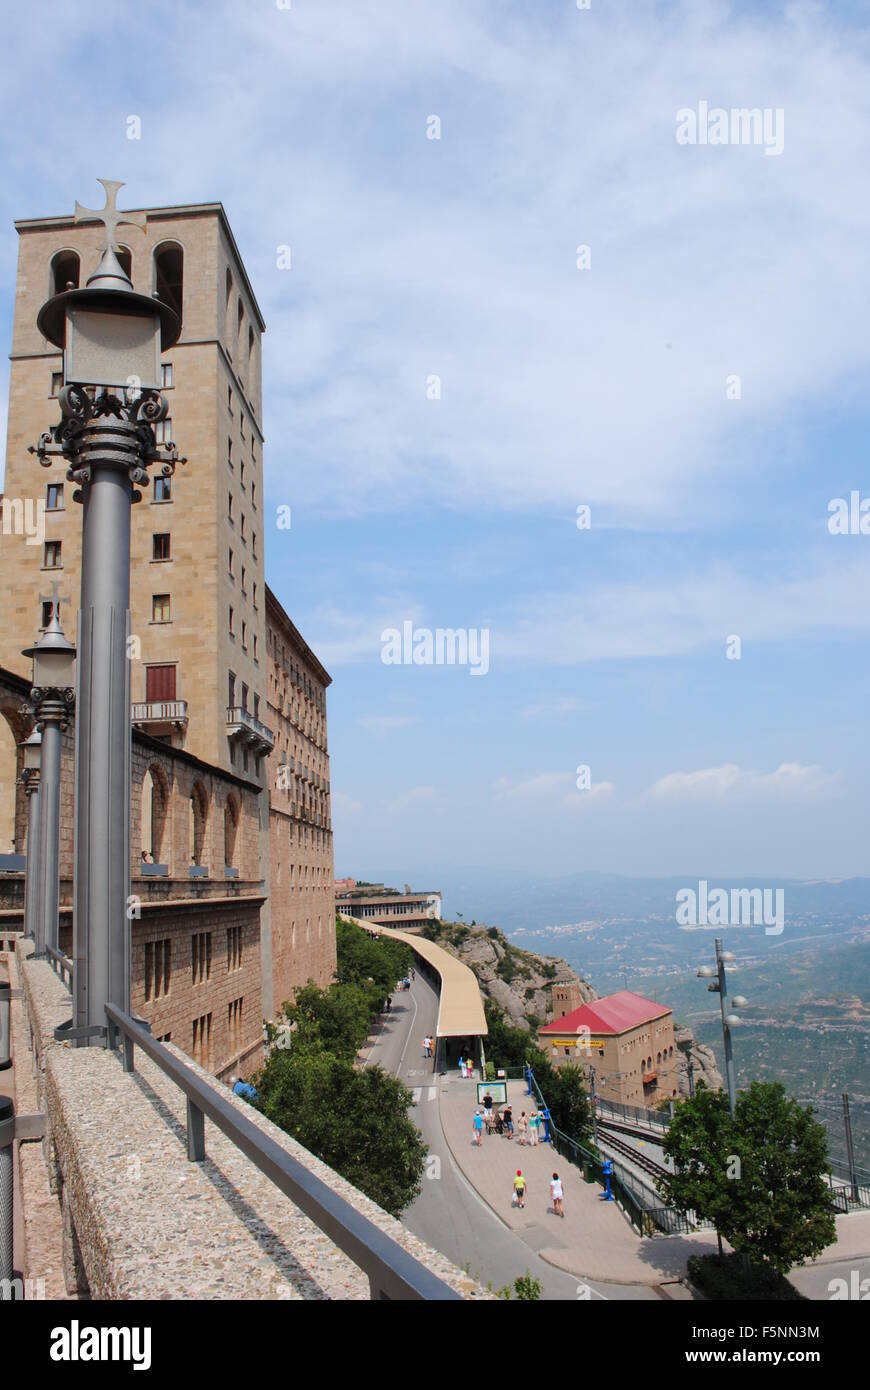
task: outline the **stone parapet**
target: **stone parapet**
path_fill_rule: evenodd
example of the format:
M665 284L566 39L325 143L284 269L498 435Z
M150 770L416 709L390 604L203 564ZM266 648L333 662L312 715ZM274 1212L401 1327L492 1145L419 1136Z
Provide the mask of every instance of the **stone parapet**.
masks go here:
M205 1162L189 1163L186 1144L186 1098L158 1066L137 1049L134 1073L123 1072L120 1055L101 1048L74 1048L54 1041L54 1028L70 1015L70 997L47 961L24 959L26 948L19 948L21 970L42 1081L41 1091L64 1214L64 1266L69 1288L87 1289L93 1298L322 1300L369 1299L368 1279L210 1120L205 1120ZM210 1074L170 1044L172 1053L279 1145L466 1299L485 1299L491 1296L446 1258L417 1239L398 1222L250 1106L221 1087Z

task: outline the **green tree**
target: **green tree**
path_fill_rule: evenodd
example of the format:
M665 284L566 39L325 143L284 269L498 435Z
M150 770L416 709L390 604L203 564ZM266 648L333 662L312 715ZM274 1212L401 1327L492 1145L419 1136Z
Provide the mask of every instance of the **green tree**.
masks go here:
M678 1109L662 1146L679 1170L660 1183L661 1194L681 1211L693 1210L712 1221L734 1250L784 1276L792 1266L816 1256L835 1239L834 1213L825 1177L827 1146L825 1127L814 1118L813 1110L788 1097L782 1084L755 1082L738 1096L733 1120L725 1096L704 1089Z
M283 1010L287 1019L295 1025L299 1044L320 1044L338 1057L352 1060L366 1040L371 1026L372 1010L371 1000L365 989L356 985L333 985L325 992L312 982L297 992L294 1004L285 1004Z
M581 1141L591 1133L591 1107L587 1089L585 1075L581 1067L571 1064L553 1068L547 1064L546 1070L540 1074L535 1069L535 1076L545 1098L553 1122L558 1129L573 1139Z
M289 1049L275 1049L254 1082L258 1093L257 1108L303 1145L394 1216L398 1216L419 1192L427 1148L407 1111L412 1098L404 1085L377 1066L360 1070L312 1042L301 1041L295 1033Z

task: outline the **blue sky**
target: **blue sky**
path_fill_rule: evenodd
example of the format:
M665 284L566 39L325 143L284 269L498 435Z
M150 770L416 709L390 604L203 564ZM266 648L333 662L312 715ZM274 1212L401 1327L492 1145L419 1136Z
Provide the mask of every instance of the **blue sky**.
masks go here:
M870 36L867 5L606 2L580 12L571 0L347 0L130 6L86 1L21 10L3 60L0 309L8 343L17 248L12 219L94 204L97 175L127 180L122 206L223 201L269 327L264 347L266 504L292 507L292 529L266 533L267 579L334 676L329 713L337 873L373 877L386 865L442 862L557 873L591 869L647 874L844 876L868 872L870 536L830 536L828 501L870 491L868 467ZM491 670L382 664L381 632L409 620L418 626L490 630ZM700 104L783 110L784 147L678 145L675 112ZM578 765L591 767L591 790L576 790ZM728 636L741 637L741 660L726 659ZM141 117L142 139L127 140L128 116ZM591 529L577 530L577 506L591 507ZM591 268L577 270L577 246L591 247ZM278 269L278 247L290 245L292 269ZM426 138L431 115L441 118L441 140ZM430 376L440 377L441 399L426 399Z

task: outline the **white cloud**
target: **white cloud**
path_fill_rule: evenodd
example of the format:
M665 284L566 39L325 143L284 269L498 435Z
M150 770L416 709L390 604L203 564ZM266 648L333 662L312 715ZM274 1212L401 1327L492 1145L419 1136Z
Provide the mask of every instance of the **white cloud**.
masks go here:
M346 815L356 815L362 810L362 803L339 791L332 791L331 796L331 804L333 814Z
M405 715L369 715L360 717L357 722L362 727L378 735L383 735L396 730L406 728L418 723L419 719L415 716Z
M505 776L498 778L493 788L497 800L504 801L541 802L558 802L560 806L578 807L597 799L607 799L615 790L614 784L608 781L593 782L588 789L581 791L576 788L576 774L564 772L545 772L525 780L515 781Z
M670 803L693 802L712 802L735 798L753 800L769 799L790 801L828 795L837 790L841 781L840 772L829 773L817 765L803 765L796 763L783 763L771 773L741 769L736 763L688 772L672 772L658 780L648 791L647 795L656 800Z
M422 785L410 789L397 795L387 803L387 809L392 812L401 811L421 805L428 805L435 801L436 797L435 789L431 786Z
M539 720L556 720L578 711L583 707L581 701L575 697L564 696L525 707L520 711L522 719Z

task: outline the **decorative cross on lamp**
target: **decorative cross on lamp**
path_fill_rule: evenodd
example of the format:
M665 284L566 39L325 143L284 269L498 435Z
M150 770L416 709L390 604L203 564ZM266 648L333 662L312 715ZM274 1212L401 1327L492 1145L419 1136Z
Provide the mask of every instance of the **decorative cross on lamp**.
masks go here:
M76 200L74 218L75 223L97 220L104 223L106 230L106 250L114 252L117 248L115 232L119 225L135 226L146 234L146 216L144 212L122 212L117 209L116 204L117 193L125 185L123 181L98 179L107 194L104 209L96 210L85 207Z

